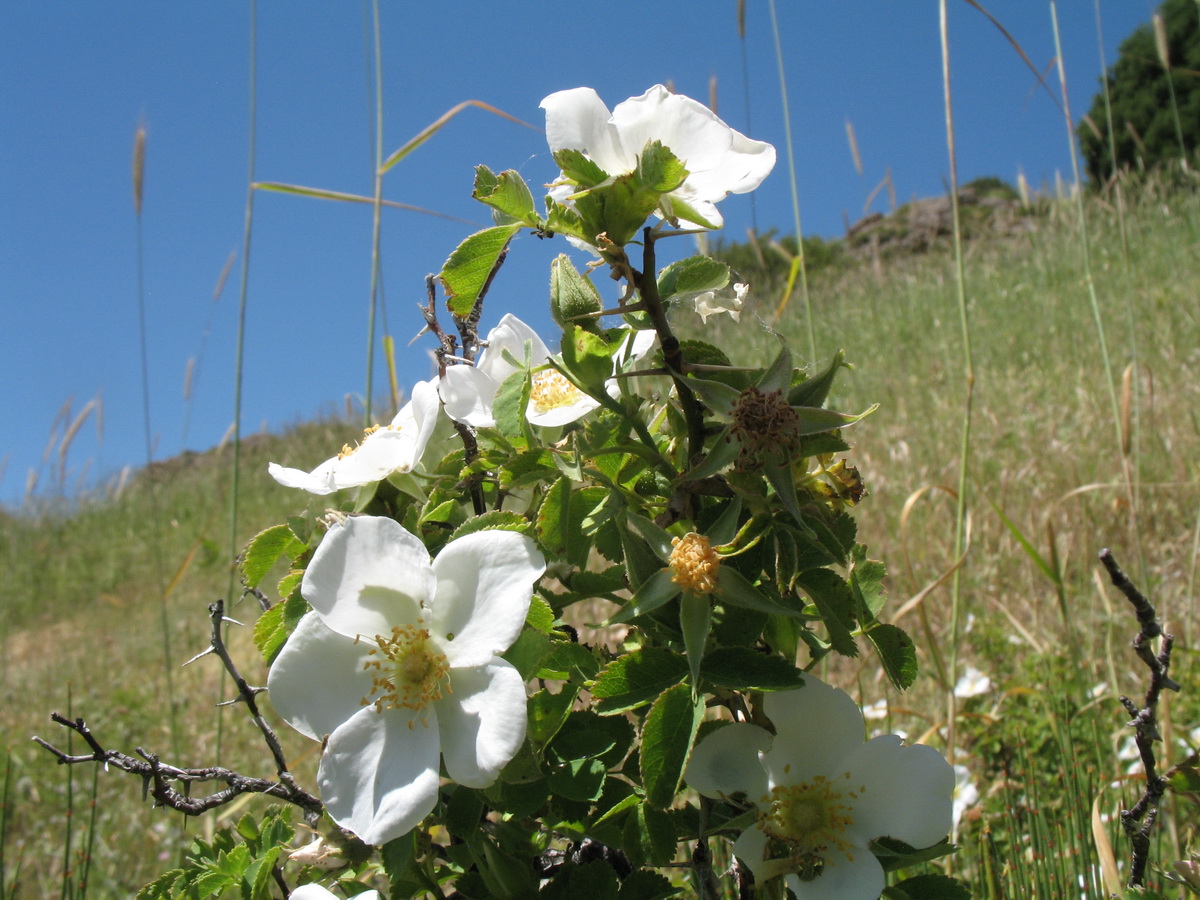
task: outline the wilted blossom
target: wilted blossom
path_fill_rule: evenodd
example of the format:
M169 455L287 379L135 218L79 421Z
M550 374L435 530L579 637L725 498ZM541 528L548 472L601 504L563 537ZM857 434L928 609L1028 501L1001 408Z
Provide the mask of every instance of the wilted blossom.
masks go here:
M724 220L714 204L732 193L745 193L756 189L775 165L775 148L768 143L752 140L731 128L703 104L685 96L674 94L660 83L642 95L619 103L611 113L594 89L584 87L556 92L539 104L546 110L546 132L551 151L579 150L612 178L633 172L648 143L657 140L685 165L688 175L680 187L662 196L659 210L666 219L681 218L711 228L721 228ZM556 199L565 200L574 189L567 183L550 192Z
M417 465L432 437L439 418L439 402L437 388L433 381L422 381L413 386L411 399L401 409L389 425L367 429L362 440L355 445L346 444L339 454L325 461L310 472L282 466L273 462L268 465L269 474L283 486L297 488L321 495L382 480L395 473L407 473Z
M702 292L689 299L693 300L696 313L700 315L703 322L707 323L707 317L721 313L728 313L735 321L739 321L741 312L749 289L747 284L735 283L721 289Z
M689 785L705 796L717 798L740 794L756 807L757 819L733 844L733 853L751 869L758 883L782 876L798 900L876 900L884 886L884 869L868 847L873 840L887 835L919 848L933 845L951 831L954 770L936 750L925 745L905 746L896 735L884 735L864 742L864 719L851 696L806 674L803 689L764 694L763 710L775 726L776 734L749 723L736 723L715 731L697 745L685 775Z
M489 787L524 742L527 697L520 673L500 656L520 634L535 584L544 571L545 561L530 537L498 529L472 533L449 542L432 562L421 541L390 518L361 516L332 527L316 550L303 578L301 593L314 609L302 618L272 666L267 680L272 703L287 722L309 738L326 741L317 779L330 818L369 844L380 845L409 831L434 809L440 788L439 759L453 781L471 788Z

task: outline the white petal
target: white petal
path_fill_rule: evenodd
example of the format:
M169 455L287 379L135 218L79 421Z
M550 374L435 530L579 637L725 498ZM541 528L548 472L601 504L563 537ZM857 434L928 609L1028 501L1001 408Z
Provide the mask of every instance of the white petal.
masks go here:
M360 701L370 694L372 680L362 667L371 646L330 630L316 613L310 611L300 621L271 667L268 677L269 697L273 706L292 727L309 737L318 740L331 733L360 708Z
M546 131L548 143L552 151L572 149L584 152L604 170L613 175L631 171L636 163L635 159L626 157L615 137L615 131L609 123L611 113L592 88L577 88L557 92L548 96L541 102L540 107L546 110Z
M834 848L825 853L822 872L810 881L803 881L797 876L789 875L785 881L798 900L877 900L884 887L884 872L877 859L866 849L850 850L851 856L844 855Z
M756 189L771 171L776 163L776 149L769 143L753 140L731 129L732 143L729 151L716 167L697 172L689 177L686 184L696 197L708 200L721 200L728 193L745 193Z
M410 468L420 461L440 419L440 400L437 381L429 380L418 382L413 385L410 400L399 411L391 424L409 436L412 443Z
M531 327L510 312L503 316L495 328L490 331L487 337L488 346L480 356L478 368L493 378L498 386L511 375L523 367L526 357L526 345L529 345L531 366L543 365L550 355L547 345Z
M333 469L338 457L333 457L320 465L310 473L294 468L284 467L271 461L268 466L268 472L281 486L300 489L316 494L325 495L336 491L337 487L334 481Z
M777 737L764 759L774 784L804 782L814 775L826 775L842 771L846 755L863 744L865 733L865 724L858 706L848 694L821 681L814 676L806 674L804 678L805 685L802 689L768 693L764 699L764 710L776 728Z
M393 626L415 623L422 613L421 604L432 596L435 580L427 552L421 541L392 519L369 516L353 516L330 530L316 550L302 580L302 594L330 628L347 636L389 634Z
M772 742L772 735L761 727L747 723L733 723L710 733L695 747L685 773L686 783L701 794L713 798L729 796L742 791L751 802L757 803L768 791L767 775L758 755L768 750Z
M732 145L732 130L704 105L686 96L672 94L662 85L655 85L642 95L622 102L613 109L612 120L627 155L640 156L649 141L658 140L684 163L689 173L706 171L719 164Z
M331 817L339 825L352 831L368 844L379 845L407 833L427 816L436 805L439 782L439 733L435 709L428 709L419 715L403 709L390 709L380 713L368 706L360 710L331 735L320 765L318 777L322 798ZM413 715L427 716L424 722Z
M442 743L442 752L449 778L467 787L484 788L494 783L501 768L510 761L523 744L526 730L526 691L519 672L506 661L497 657L485 666L450 670L450 689L436 704Z
M577 398L570 404L551 407L543 411L537 411L531 401L526 411L526 417L531 424L543 427L557 427L572 423L598 408L601 404L593 398L580 392Z
M437 581L435 597L431 604L433 631L452 667L481 666L510 646L520 632L528 613L533 587L545 570L545 560L530 538L512 531L484 531L467 535L450 542L432 562Z
M409 472L417 460L416 430L398 430L383 428L366 436L359 446L339 459L333 470L334 483L338 490L356 487L384 479L394 472Z
M448 366L441 380L439 390L446 414L453 420L478 428L495 427L492 409L495 396L500 384L476 367L465 365Z
M322 886L314 883L309 883L293 889L289 894L290 900L339 900L338 895L334 894ZM381 900L378 891L372 890L354 895L356 900Z
M955 779L954 770L938 751L926 745L903 746L896 735L883 735L868 742L847 757L841 770L850 773L850 782L861 789L850 830L864 842L883 836L890 836L920 848L932 845L949 833L952 825Z

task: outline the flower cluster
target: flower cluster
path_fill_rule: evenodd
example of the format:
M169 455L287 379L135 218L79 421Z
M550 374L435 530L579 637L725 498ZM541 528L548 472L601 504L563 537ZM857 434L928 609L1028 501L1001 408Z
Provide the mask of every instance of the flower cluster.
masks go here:
M954 772L936 751L887 734L864 741L864 717L846 694L795 668L797 652L858 654L857 639L873 642L895 687L911 684L917 657L900 630L881 622L883 567L867 559L846 508L863 496L856 470L833 456L848 449L839 430L861 418L823 408L842 356L811 377L794 368L783 338L774 361L748 373L707 340L681 340L672 330L680 315L740 317L751 294L726 262L693 255L659 270L653 245L678 233L648 220L720 228L719 200L757 188L775 164L774 148L736 132L699 103L656 86L610 111L588 87L546 97L547 138L560 173L540 214L518 173L476 170L475 196L496 210L498 224L463 241L440 276L459 337L442 331L431 299L424 319L440 342L437 377L418 383L397 415L310 471L269 465L278 483L324 496L359 488L327 517L319 542L292 521L262 573L286 552L293 564L259 637L273 706L295 730L321 744L319 794L331 821L374 848L413 836L385 851L390 876L407 866L416 886L455 882L462 896L535 896L545 875L566 891L571 864L553 861L556 824L608 843L627 865L666 865L683 839L673 815L684 783L714 801L711 833L730 833L754 816L732 848L761 883L782 876L797 898L874 898L885 879L870 842L885 835L924 849L951 831ZM601 255L583 274L562 255L551 267L551 314L564 333L557 353L525 322L508 312L482 337L477 330L482 301L511 239L521 228L568 237ZM591 647L565 619L568 605L600 599L620 606L607 623L631 625L627 643L617 652ZM367 883L370 873L329 833L294 854L295 862ZM604 309L589 272L605 263L624 288L615 308ZM753 719L719 727L697 743L702 718L717 705ZM308 883L293 896L325 897L326 889ZM643 258L636 267L625 249L641 243Z

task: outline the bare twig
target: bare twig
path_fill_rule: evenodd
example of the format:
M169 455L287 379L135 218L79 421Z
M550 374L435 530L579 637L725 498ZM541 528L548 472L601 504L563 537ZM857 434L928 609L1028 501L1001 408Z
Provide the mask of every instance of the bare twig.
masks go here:
M56 713L51 714L52 721L75 732L85 741L91 753L70 755L37 735L32 739L57 757L59 764L102 763L139 776L143 783L143 796L149 794L158 805L194 816L226 804L242 794L260 793L281 799L300 807L312 825L321 814L324 807L319 799L301 788L289 771L276 734L260 713L255 697L266 688L250 686L241 675L226 649L221 632L222 623L231 621L224 616L224 602L219 600L208 607L212 625L210 646L192 660L211 654L218 656L237 685L238 696L228 703L245 702L255 724L259 728L275 762L279 781L247 776L219 766L185 768L162 762L158 755L139 747L135 748L136 757L114 750L107 749L98 741L82 718L71 719ZM190 797L190 784L201 782L221 782L227 786L204 797Z
M1159 774L1153 744L1162 740L1157 721L1157 709L1162 690L1180 691L1180 685L1168 676L1174 636L1163 632L1153 605L1127 578L1107 548L1098 554L1113 583L1126 597L1134 608L1140 628L1132 643L1134 650L1150 671L1151 679L1141 709L1127 696L1121 696L1120 701L1131 717L1129 725L1135 729L1135 740L1145 773L1146 786L1142 796L1132 808L1121 811L1122 826L1131 844L1131 865L1127 887L1134 888L1143 886L1150 852L1150 834L1158 815L1159 804L1166 790L1169 777L1181 767L1177 766L1164 774ZM1151 645L1154 638L1161 638L1159 652L1155 654Z

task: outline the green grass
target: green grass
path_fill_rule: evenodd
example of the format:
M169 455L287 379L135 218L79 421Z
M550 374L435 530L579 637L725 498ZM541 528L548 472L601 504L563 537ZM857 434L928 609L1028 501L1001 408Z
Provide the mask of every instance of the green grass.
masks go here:
M986 891L989 859L998 896L1063 896L1078 875L1093 871L1095 851L1086 828L1092 799L1103 790L1102 811L1111 812L1123 794L1102 788L1125 769L1115 758L1126 718L1114 696L1144 692L1145 677L1127 646L1136 626L1122 599L1098 586L1096 552L1107 545L1182 636L1173 673L1186 689L1168 708L1169 738L1200 722L1190 640L1196 632L1194 535L1200 502L1200 315L1194 288L1200 281L1200 199L1166 192L1145 184L1128 212L1130 256L1126 267L1114 214L1099 202L1088 205L1093 269L1115 369L1123 370L1136 344L1140 370L1129 381L1139 398L1128 458L1136 467L1138 532L1133 533L1072 209L1050 204L1030 236L967 242L965 264L976 377L972 443L970 544L960 583L963 612L957 658L992 677L991 695L961 702L957 742L984 798L961 826L953 871ZM171 645L182 661L207 645L206 606L227 590L229 450L168 460L135 477L118 497L84 499L72 509L28 509L0 519L3 748L11 761L4 789L2 896L77 895L82 853L90 846L89 895L127 896L173 861L191 833L213 827L216 817L186 823L141 801L139 784L119 772L100 773L93 796L91 771L68 773L28 739L34 733L65 746L66 735L46 719L52 709L84 716L106 747L169 751L171 739L159 628L159 558L165 560ZM847 433L870 493L860 508L860 537L889 568L892 612L946 572L952 562L953 524L962 396L958 308L949 247L924 254L826 266L810 280L819 356L844 348L856 368L841 379L833 406L856 412L878 401L880 410ZM321 500L279 487L265 474L268 459L309 468L356 435L358 426L330 420L247 440L241 453L240 541L292 514L320 511ZM940 746L947 704L929 650L948 655L949 587L931 590L916 607L899 620L916 638L925 674L906 696L894 696L888 726ZM185 766L212 763L220 671L211 657L174 674ZM774 343L754 317L769 319L778 299L771 286L755 285L757 308L706 336L760 364ZM250 774L269 775L271 765L237 710L226 713L222 763ZM871 702L887 694L872 656L832 672L836 681ZM246 632L235 632L232 645L252 683L266 680ZM308 755L297 771L311 773L314 744L283 729L287 752ZM1190 809L1169 806L1162 822L1183 835L1195 817ZM800 349L808 339L798 315L778 324ZM159 534L149 533L151 477L158 488ZM72 847L70 890L64 888L64 835ZM250 623L257 608L246 600L230 614ZM1036 860L1052 844L1065 848L1049 863ZM1101 680L1110 684L1099 700L1086 695ZM1061 752L1078 761L1062 778ZM1128 850L1114 831L1117 859Z

